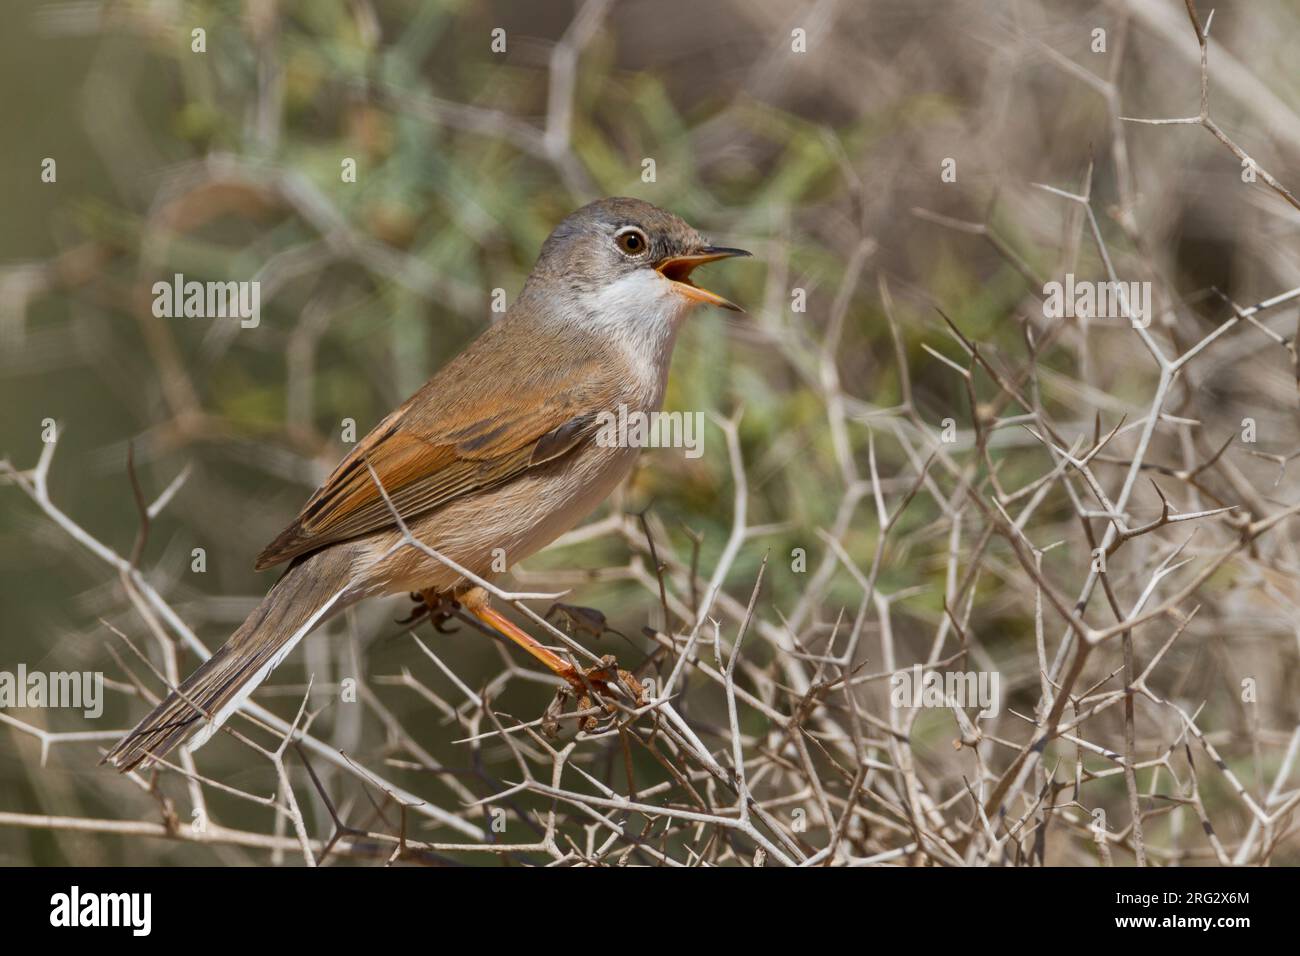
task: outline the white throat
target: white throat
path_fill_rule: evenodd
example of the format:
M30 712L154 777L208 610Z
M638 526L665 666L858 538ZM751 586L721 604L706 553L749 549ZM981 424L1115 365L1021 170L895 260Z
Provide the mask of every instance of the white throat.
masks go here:
M662 397L677 332L684 317L695 304L675 290L673 282L651 269L640 269L621 278L596 292L580 296L577 303L583 326L621 346L633 366L655 390L653 404L656 408Z

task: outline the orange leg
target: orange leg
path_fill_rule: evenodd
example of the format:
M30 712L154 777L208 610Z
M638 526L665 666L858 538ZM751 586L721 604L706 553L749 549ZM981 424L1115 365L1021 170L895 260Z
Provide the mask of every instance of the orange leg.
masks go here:
M558 656L501 614L491 608L485 602L477 605L464 605L466 611L491 628L514 642L555 673L580 691L584 686L577 670L573 665Z
M603 665L580 671L570 663L561 658L488 605L488 596L482 589L474 588L456 599L463 609L483 624L515 643L568 683L580 697L587 696L592 688L604 693L609 693L609 682L622 678L639 700L644 696L641 686L629 672L618 670L612 657L605 658Z

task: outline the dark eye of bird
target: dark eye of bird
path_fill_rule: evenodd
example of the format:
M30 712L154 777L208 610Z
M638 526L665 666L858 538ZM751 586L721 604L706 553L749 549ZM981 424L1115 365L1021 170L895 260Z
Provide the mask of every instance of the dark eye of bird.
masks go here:
M629 255L637 255L645 250L647 243L645 236L637 230L629 230L619 234L616 238L616 242L621 251Z

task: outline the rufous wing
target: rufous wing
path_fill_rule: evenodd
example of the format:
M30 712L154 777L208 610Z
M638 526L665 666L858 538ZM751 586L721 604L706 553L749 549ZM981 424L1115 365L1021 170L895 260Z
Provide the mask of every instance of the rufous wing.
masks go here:
M605 357L594 355L582 362L570 363L563 382L531 368L531 375L515 376L487 367L485 376L467 386L456 378L461 360L455 361L383 421L352 450L304 506L296 519L259 554L255 565L258 571L333 543L397 525L366 464L370 465L404 522L458 498L498 486L566 454L595 435L599 413L616 405L620 377Z

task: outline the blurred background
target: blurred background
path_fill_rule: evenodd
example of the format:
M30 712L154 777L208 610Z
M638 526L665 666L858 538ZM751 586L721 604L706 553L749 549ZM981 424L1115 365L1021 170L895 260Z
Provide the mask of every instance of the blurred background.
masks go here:
M726 592L744 604L765 555L771 557L758 614L777 625L795 609L813 643L862 599L861 581L834 561L813 587L787 556L802 548L820 568L829 528L847 556L869 568L881 535L871 498L846 477L846 459L867 477L870 435L891 506L908 490L947 417L957 422L957 459L981 470L964 380L923 345L967 364L936 307L1008 369L1025 362L1027 340L1048 333L1040 302L1045 278L1105 276L1081 206L1034 185L1087 194L1118 272L1155 285L1153 333L1176 356L1241 307L1300 286L1300 214L1203 127L1123 124L1117 117L1190 117L1200 110L1199 49L1182 0L619 2L432 2L424 0L10 2L1 34L0 457L29 470L41 455L43 419L59 423L49 496L80 528L127 558L140 526L126 463L129 445L146 501L189 473L150 528L139 569L210 649L222 642L272 583L251 562L343 454L345 419L363 434L492 321L493 289L513 301L548 231L571 210L601 195L636 195L678 213L712 238L756 255L710 275L709 284L750 311L744 318L700 311L679 340L666 407L729 416L739 410L750 532L726 575ZM1293 741L1298 684L1294 529L1282 525L1256 565L1228 564L1206 583L1205 609L1158 670L1160 692L1188 703L1251 794L1267 792ZM101 670L116 686L94 731L124 730L140 716L110 624L146 648L151 642L114 569L85 550L13 485L0 485L0 669ZM357 675L434 761L472 778L511 757L452 745L456 724L411 687L380 680L411 670L443 695L449 686L397 623L408 603L373 601L294 655L257 699L290 718L312 672L319 734L418 790L430 769L412 768L373 705L353 719L330 712L338 680ZM1231 449L1228 488L1262 514L1297 497L1287 457L1298 450L1293 304L1231 333L1180 379L1152 456L1176 469L1209 453L1253 417L1259 444ZM1289 0L1217 2L1211 31L1210 112L1228 136L1291 191L1300 188L1300 7ZM1037 359L1039 400L1071 437L1141 420L1159 377L1150 355L1122 323L1068 322ZM698 461L670 449L647 453L629 485L593 521L649 513L656 536L710 576L728 539L736 484L722 432L713 427ZM651 649L641 629L668 626L643 553L619 529L572 536L524 565L529 590L574 588L565 601L600 609L621 634L582 639L632 667ZM0 811L104 819L158 819L157 797L96 765L103 739L44 747L29 731L0 726ZM924 658L944 614L951 527L928 490L905 510L879 568L879 591L900 596L892 618L901 666ZM1009 706L1031 713L1037 693L1033 593L1004 543L981 573L965 630L1002 672ZM265 862L265 851L25 825L0 826L0 863ZM188 279L260 281L261 323L153 316L151 284L179 272ZM1067 496L1056 492L1033 520L1037 545L1067 540L1043 561L1073 597L1091 555ZM910 741L938 801L962 790L950 714L920 718ZM502 670L501 652L472 633L437 635L420 633L474 690ZM1042 446L1022 428L1004 428L990 442L1008 489L1051 469ZM205 750L219 780L266 795L274 772L222 738ZM1226 839L1250 824L1229 781L1201 779L1202 796ZM1213 861L1196 824L1150 823L1170 861ZM1156 757L1181 736L1178 723L1139 707L1142 756ZM270 828L268 811L211 793L215 814L232 826ZM504 686L500 704L531 720L550 697L535 683ZM1126 820L1123 780L1110 776L1081 799ZM9 711L26 725L52 731L86 730L78 713ZM1116 580L1130 606L1155 551L1140 550ZM1083 840L1053 845L1047 862L1096 864ZM1135 494L1135 523L1152 520L1160 507L1145 478ZM1297 863L1295 832L1283 821L1274 862ZM1228 525L1195 541L1188 556L1234 538ZM1259 681L1258 708L1240 702L1243 677ZM1101 720L1097 738L1118 747L1120 725ZM979 512L970 510L963 549L979 540ZM870 623L862 657L881 670ZM1147 656L1168 634L1153 628L1138 650ZM1123 465L1134 431L1106 452ZM183 784L164 786L188 820ZM329 834L329 815L314 801L308 815ZM1095 662L1098 681L1118 665L1114 656ZM976 400L998 396L985 378ZM758 665L778 652L755 645Z

